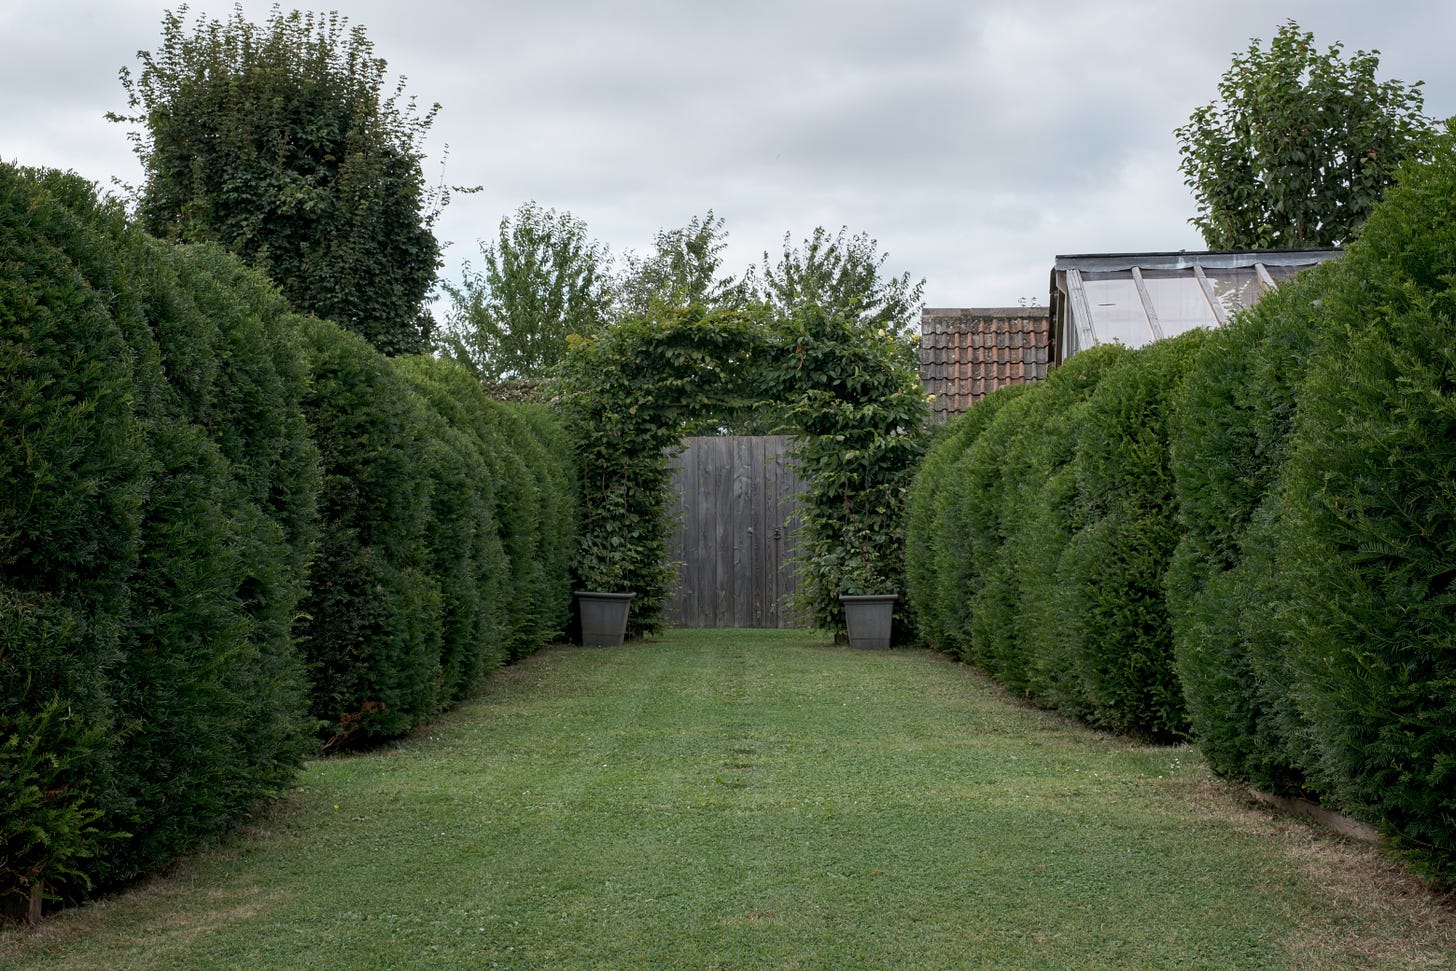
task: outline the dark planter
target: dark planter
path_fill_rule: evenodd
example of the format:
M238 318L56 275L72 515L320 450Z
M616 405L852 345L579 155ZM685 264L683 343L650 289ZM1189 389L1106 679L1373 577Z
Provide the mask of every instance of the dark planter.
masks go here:
M630 603L636 593L613 593L576 591L575 595L579 609L581 624L581 643L585 646L620 646L624 639Z
M890 646L893 610L898 597L894 594L879 595L841 595L840 599L844 607L849 646L858 649L885 649Z

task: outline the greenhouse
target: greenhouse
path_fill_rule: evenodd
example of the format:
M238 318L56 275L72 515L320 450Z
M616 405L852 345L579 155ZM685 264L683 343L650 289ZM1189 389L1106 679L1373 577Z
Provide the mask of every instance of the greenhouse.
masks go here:
M1058 363L1085 349L1107 342L1137 347L1199 327L1222 326L1231 314L1256 302L1265 293L1302 270L1339 255L1338 248L1226 252L1191 252L1057 256L1050 285L1053 362Z

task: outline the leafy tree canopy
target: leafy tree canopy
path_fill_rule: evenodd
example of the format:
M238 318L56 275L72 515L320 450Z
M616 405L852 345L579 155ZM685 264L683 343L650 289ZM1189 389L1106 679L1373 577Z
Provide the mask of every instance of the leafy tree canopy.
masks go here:
M785 235L783 252L776 264L764 253L761 280L755 276L747 285L781 319L790 319L813 307L827 316L838 316L874 330L883 330L896 337L912 331L918 324L924 281L912 284L908 273L881 277L886 256L878 251L878 243L863 232L850 236L844 227L832 236L822 227L817 227L799 248L793 245L790 233Z
M132 114L108 116L111 120L136 126L131 136L146 177L136 202L141 222L151 233L169 239L218 241L268 273L295 307L358 332L385 353L417 352L427 346L433 323L424 306L440 263L440 247L431 228L449 193L426 188L419 148L440 106L419 114L413 100L403 100L403 78L385 95L385 65L362 30L337 14L283 13L276 5L262 26L247 21L239 5L225 22L200 16L190 34L184 24L186 5L164 13L161 43L155 51L139 51L140 72L120 71Z
M613 304L609 254L606 247L589 238L586 223L568 213L540 207L531 201L501 221L497 241L481 244L483 272L466 266L461 285L444 285L453 304L439 345L442 352L468 366L480 379L494 383L506 378L541 378L562 358L568 334L591 336L609 321Z
M1255 38L1243 55L1237 55L1219 85L1220 100L1196 109L1187 125L1176 129L1186 184L1194 191L1198 213L1189 221L1201 231L1208 246L1215 249L1274 248L1339 245L1347 241L1388 187L1401 160L1421 153L1421 139L1433 126L1423 114L1422 82L1407 85L1398 80L1377 81L1378 51L1357 51L1345 60L1339 43L1320 53L1311 35L1291 20L1279 29L1266 51Z
M654 253L644 258L629 253L618 287L619 310L624 315L647 315L655 304L681 309L696 304L707 306L735 306L743 304L746 295L741 281L723 273L722 252L726 246L724 220L709 209L703 218L693 217L685 227L658 231L654 241Z

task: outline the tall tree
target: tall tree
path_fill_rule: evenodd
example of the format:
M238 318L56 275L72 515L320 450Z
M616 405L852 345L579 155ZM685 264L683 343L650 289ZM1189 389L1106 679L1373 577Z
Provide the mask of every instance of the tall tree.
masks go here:
M1237 55L1218 86L1221 100L1196 109L1188 124L1177 129L1185 183L1193 190L1198 212L1190 219L1212 249L1273 248L1340 245L1348 240L1393 179L1396 168L1408 156L1421 154L1422 137L1432 130L1432 121L1423 115L1422 82L1407 85L1398 80L1377 81L1378 51L1358 51L1343 60L1339 42L1321 54L1312 37L1291 20L1280 28L1265 51L1254 38L1245 54Z
M542 208L530 201L501 221L497 241L481 244L483 272L466 265L461 285L444 284L453 304L438 346L445 355L459 360L484 380L542 377L563 355L568 334L593 334L608 322L612 305L609 254L606 247L590 238L586 224L569 213Z
M246 20L239 5L226 21L199 18L190 34L184 24L187 6L164 13L161 45L154 51L139 51L140 72L120 71L132 114L109 116L111 120L137 126L131 136L146 176L137 201L142 225L162 238L218 241L268 273L296 309L328 319L359 333L385 353L410 353L427 347L433 322L425 308L440 262L440 246L431 228L447 196L425 185L420 146L439 108L435 104L421 116L399 82L385 95L386 62L376 54L362 27L350 27L343 16L273 10L262 27Z
M646 257L627 255L625 270L618 285L618 301L620 312L630 315L646 315L655 302L678 310L698 303L706 307L740 304L743 293L741 282L723 272L722 252L726 246L724 220L709 209L704 217L693 217L685 227L661 230L655 236L653 253Z
M817 227L801 246L794 246L790 233L785 235L783 253L777 262L771 262L768 252L764 254L761 280L755 277L749 283L756 295L780 317L787 319L812 307L824 312L899 337L917 327L925 280L912 284L908 272L897 276L881 276L887 255L879 252L877 242L862 232L851 236L844 227L832 236L822 227Z

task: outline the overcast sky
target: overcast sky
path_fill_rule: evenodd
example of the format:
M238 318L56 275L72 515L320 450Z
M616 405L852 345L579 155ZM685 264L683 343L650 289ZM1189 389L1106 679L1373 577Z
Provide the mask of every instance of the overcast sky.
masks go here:
M738 271L820 225L870 234L889 255L886 270L925 279L929 307L991 307L1046 302L1049 271L1057 254L1200 249L1190 192L1182 183L1174 129L1210 99L1234 54L1291 18L1314 33L1317 45L1381 51L1381 77L1424 82L1428 115L1456 115L1456 6L1448 0L1306 0L1181 3L1164 0L739 0L727 3L559 0L340 0L303 9L338 10L368 35L413 96L442 106L427 148L431 181L448 143L447 183L484 186L477 195L457 195L438 224L451 280L508 213L527 200L574 213L614 252L649 249L656 230L680 226L711 209L727 221L729 266ZM0 159L73 170L98 183L137 182L140 171L122 126L105 122L104 113L127 109L118 71L158 44L164 3L130 0L0 0ZM187 14L227 18L232 0L201 0ZM265 21L271 2L241 2L250 20Z

